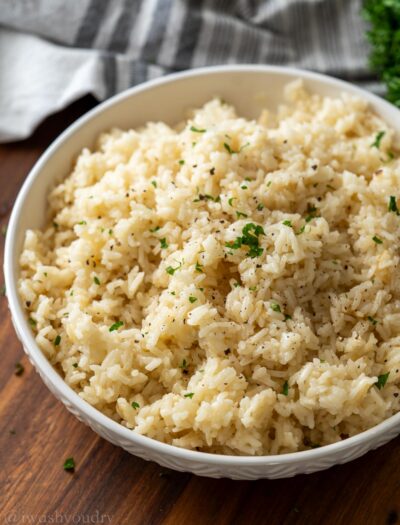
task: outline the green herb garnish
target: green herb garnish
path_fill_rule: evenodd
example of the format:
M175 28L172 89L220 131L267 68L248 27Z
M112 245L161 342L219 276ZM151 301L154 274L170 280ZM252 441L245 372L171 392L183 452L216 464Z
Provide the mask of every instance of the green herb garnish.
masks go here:
M399 215L399 211L397 206L396 197L394 196L390 196L389 201L388 210L389 212L393 212Z
M242 232L243 235L241 237L237 237L235 241L225 243L225 246L232 249L240 249L243 245L249 247L249 252L248 250L247 256L254 258L261 255L264 249L259 246L259 241L258 237L261 235L266 235L262 227L253 223L249 223L243 227Z
M285 320L291 320L292 318L289 314L285 314Z
M153 233L156 232L162 228L159 226L157 226L149 230L152 234Z
M376 136L375 139L375 140L371 145L371 147L374 147L378 149L380 148L380 145L381 141L385 134L385 131L379 131Z
M78 221L78 225L85 225L88 223L84 220L83 220L79 222Z
M57 335L54 341L54 345L57 346L59 346L61 342L61 336L59 335Z
M377 380L376 383L375 383L378 389L382 389L385 386L389 376L390 372L385 373L387 374L383 374L379 375Z
M224 148L228 151L229 154L237 153L234 151L233 151L229 145L230 144L228 144L224 142L223 144Z
M186 164L185 163L185 162L182 158L180 161L179 159L179 164L182 165Z
M118 330L124 323L122 321L118 321L111 325L110 329L109 327L109 332L112 332Z
M262 211L264 208L264 204L261 203L257 205L257 209L258 211Z
M35 327L37 325L37 321L31 318L28 318L28 321L31 326Z
M79 367L78 366L78 363L74 363L71 365L75 368Z
M195 126L191 126L190 129L190 131L197 133L202 133L206 132L206 129L204 129L196 128Z
M140 406L137 402L133 401L131 404L132 408L137 409L141 408L140 407Z
M151 180L151 184L156 188L157 188L157 183L154 179L152 182Z
M94 276L94 280L93 278L95 284L100 285L100 281L98 277L96 276Z
M65 471L70 471L70 472L74 471L75 467L75 462L73 457L70 457L65 460L63 467Z
M174 268L172 266L168 266L166 269L166 272L170 275L174 275L175 271L179 270L182 265L182 263L180 263L178 267Z
M195 270L200 273L204 273L203 270L203 266L197 262L196 261Z
M243 217L246 218L249 216L247 214L239 211L236 211L237 218Z
M289 390L289 388L288 381L285 381L285 382L282 389L282 394L286 396L288 396Z
M246 143L245 145L241 146L239 150L233 150L230 146L230 145L225 142L223 144L224 148L228 151L228 153L232 155L233 154L237 154L241 152L242 150L250 145L250 143ZM229 136L228 137L229 139Z
M165 249L168 248L168 242L167 244L166 238L164 238L160 239L160 241L161 249Z
M284 222L283 220L283 225L287 226L291 228L293 227L291 221L289 220L285 220Z
M194 395L194 393L186 393L188 394L184 394L185 399L186 398L188 398L192 399Z
M193 303L197 301L197 298L193 296L189 296L189 302L193 304Z
M371 238L373 239L372 240L377 244L382 244L383 242L379 237L375 236Z
M370 316L368 316L368 320L372 323L371 324L375 326L378 322L377 320Z
M281 309L279 304L275 302L271 302L270 305L271 309L276 312L281 312Z

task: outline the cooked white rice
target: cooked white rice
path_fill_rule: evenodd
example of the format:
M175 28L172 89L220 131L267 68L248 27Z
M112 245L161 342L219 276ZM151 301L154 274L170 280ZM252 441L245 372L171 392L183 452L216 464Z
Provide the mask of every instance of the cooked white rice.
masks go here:
M274 115L265 111L257 122L238 117L231 105L213 99L175 129L161 123L148 123L142 130L114 131L101 135L96 151L83 150L72 173L48 195L51 219L44 231L27 230L21 265L19 290L41 349L73 389L90 404L135 432L181 447L233 455L259 455L291 452L336 442L373 426L399 410L400 346L400 288L399 249L400 223L395 200L400 184L400 165L391 152L394 132L371 111L366 102L344 93L339 99L306 94L299 81L287 86L287 104Z

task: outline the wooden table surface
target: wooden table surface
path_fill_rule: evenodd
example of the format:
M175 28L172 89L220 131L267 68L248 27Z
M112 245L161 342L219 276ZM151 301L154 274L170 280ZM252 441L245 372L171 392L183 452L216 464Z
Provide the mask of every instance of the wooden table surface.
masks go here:
M198 524L325 524L399 524L400 508L400 438L356 461L318 473L280 480L240 481L207 479L168 470L135 457L103 440L72 416L49 392L29 363L13 330L5 297L0 297L0 343L1 355L0 382L0 523L76 523L193 525ZM0 224L5 226L18 191L31 167L45 148L67 125L94 105L94 99L87 97L43 123L32 138L23 142L0 146ZM75 457L76 469L73 474L63 470L64 460L70 456ZM15 375L15 365L19 361L25 369L22 375ZM4 239L0 237L0 261L2 267Z

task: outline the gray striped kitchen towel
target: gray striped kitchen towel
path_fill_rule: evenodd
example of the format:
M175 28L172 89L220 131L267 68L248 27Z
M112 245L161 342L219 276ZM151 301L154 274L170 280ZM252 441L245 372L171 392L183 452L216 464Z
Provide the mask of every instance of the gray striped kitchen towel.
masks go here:
M365 37L366 28L361 16L362 0L37 0L1 0L0 19L0 143L28 137L42 119L89 92L102 100L128 87L170 72L207 65L245 63L290 65L326 73L352 81L378 93L383 89L367 68L368 46Z

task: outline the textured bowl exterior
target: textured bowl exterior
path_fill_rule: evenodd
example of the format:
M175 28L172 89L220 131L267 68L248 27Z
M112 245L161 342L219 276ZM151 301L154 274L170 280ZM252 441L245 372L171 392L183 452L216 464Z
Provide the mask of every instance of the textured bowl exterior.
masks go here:
M71 163L71 147L64 147L68 141L73 143L73 151L78 151L87 144L81 141L86 127L92 126L92 133L99 134L104 128L104 122L96 127L96 119L100 121L103 113L135 99L138 95L151 93L155 88L162 92L164 86L179 86L179 82L192 82L193 88L201 91L213 75L219 75L223 80L233 73L237 78L246 80L255 72L263 77L266 83L279 77L281 83L300 77L306 79L311 88L315 85L317 92L337 93L345 91L362 95L369 100L375 110L399 132L400 128L400 112L389 104L346 83L315 74L298 70L265 66L231 66L201 69L170 76L130 90L102 104L68 128L40 159L28 177L16 201L9 224L6 243L4 272L11 316L16 333L28 357L46 385L56 398L60 400L72 414L106 440L145 460L152 460L163 466L179 471L191 472L198 475L216 478L226 477L234 479L284 478L303 473L310 473L352 460L386 443L400 433L400 414L395 415L370 430L341 442L311 450L289 454L257 457L216 455L187 450L158 442L129 430L98 411L83 400L68 386L52 367L36 344L20 303L17 291L18 260L26 225L32 223L26 215L32 206L42 207L49 180L55 180L56 175L47 173L63 154L65 163ZM43 211L40 216L32 218L34 224L43 220ZM81 134L74 142L74 136Z

